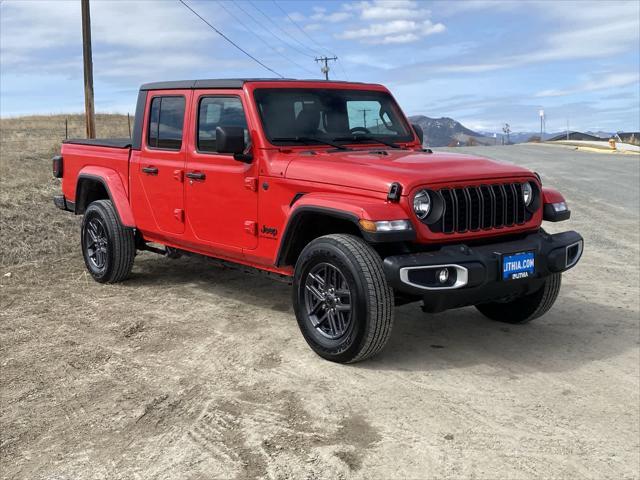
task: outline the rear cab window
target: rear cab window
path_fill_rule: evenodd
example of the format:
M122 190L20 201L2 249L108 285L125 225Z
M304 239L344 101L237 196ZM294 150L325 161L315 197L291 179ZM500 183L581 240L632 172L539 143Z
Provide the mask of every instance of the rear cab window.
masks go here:
M150 109L147 137L147 145L151 148L167 150L181 150L183 131L185 108L185 96L156 96L152 98Z

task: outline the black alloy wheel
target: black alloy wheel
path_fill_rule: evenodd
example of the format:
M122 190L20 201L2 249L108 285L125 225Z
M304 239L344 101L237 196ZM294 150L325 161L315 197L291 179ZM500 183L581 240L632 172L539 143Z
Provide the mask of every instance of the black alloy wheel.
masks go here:
M109 239L108 239L105 226L99 217L92 217L87 223L83 233L83 242L87 258L92 267L98 272L102 272L106 268L109 251Z
M344 275L337 266L325 262L315 265L306 276L304 297L307 316L313 327L322 335L332 340L338 339L346 333L351 323L352 310L351 297L351 291Z

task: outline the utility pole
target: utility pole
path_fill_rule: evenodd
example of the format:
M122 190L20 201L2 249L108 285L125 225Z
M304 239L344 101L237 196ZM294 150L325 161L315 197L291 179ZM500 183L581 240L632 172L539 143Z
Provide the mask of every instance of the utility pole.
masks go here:
M82 20L83 46L85 107L86 132L87 138L95 138L96 134L95 129L95 117L94 102L93 79L93 72L92 55L91 40L90 9L89 0L81 0Z
M330 57L322 56L324 57L316 57L315 60L317 62L323 62L325 66L322 66L321 71L325 76L325 80L329 80L329 75L328 77L329 71L330 69L328 65L328 61L336 61L337 57L336 56Z
M544 128L545 114L543 109L541 109L539 110L540 122L540 142L543 142L544 140Z
M363 113L363 117L364 127L365 129L367 126L366 117L366 113L369 111L371 111L371 109L360 109L359 111Z

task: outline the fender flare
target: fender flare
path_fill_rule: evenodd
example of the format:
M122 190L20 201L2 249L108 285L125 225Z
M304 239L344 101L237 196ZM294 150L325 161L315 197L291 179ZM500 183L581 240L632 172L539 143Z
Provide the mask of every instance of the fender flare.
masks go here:
M112 169L101 167L85 167L78 174L76 186L76 191L75 214L82 213L82 208L78 198L80 185L83 180L89 180L98 182L102 184L115 208L117 214L122 225L128 227L135 228L135 222L133 213L128 198L127 192L118 173Z
M571 212L568 208L562 211L557 211L553 208L553 204L564 203L566 206L566 201L563 195L559 191L552 188L543 187L542 191L543 203L543 219L546 221L556 222L568 220L571 216Z
M365 240L371 243L414 241L416 237L415 231L374 233L363 230L358 221L362 219L371 220L394 220L405 219L409 217L401 206L395 203L389 203L383 200L374 199L345 194L311 194L296 194L295 201L287 216L284 231L278 247L276 259L276 266L281 266L288 254L291 245L296 234L299 223L307 214L319 214L350 222L358 229Z
M546 187L542 187L543 204L549 204L556 203L565 202L565 197L557 190L552 188Z

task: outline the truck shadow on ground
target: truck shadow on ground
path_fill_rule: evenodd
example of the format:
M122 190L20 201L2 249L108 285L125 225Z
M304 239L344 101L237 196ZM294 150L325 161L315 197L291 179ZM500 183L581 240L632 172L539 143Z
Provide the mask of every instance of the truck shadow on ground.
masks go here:
M423 371L463 368L476 365L497 366L514 369L514 374L521 370L552 371L572 370L588 363L619 355L640 344L637 333L637 312L626 308L597 304L562 293L552 311L527 325L513 325L488 320L472 307L447 311L437 314L426 314L421 311L419 302L396 308L393 333L384 351L372 359L351 367L376 370ZM257 308L273 311L273 325L283 329L290 329L290 336L300 336L291 305L291 286L259 276L252 276L237 270L219 268L199 259L189 258L176 261L165 260L154 257L138 263L137 271L127 285L138 287L168 286L175 288L183 287L228 299L230 303L241 302Z

